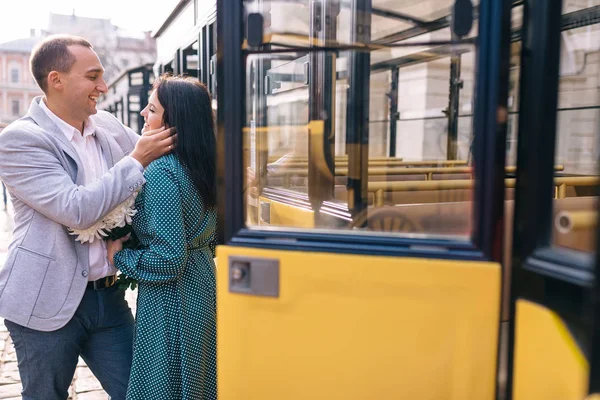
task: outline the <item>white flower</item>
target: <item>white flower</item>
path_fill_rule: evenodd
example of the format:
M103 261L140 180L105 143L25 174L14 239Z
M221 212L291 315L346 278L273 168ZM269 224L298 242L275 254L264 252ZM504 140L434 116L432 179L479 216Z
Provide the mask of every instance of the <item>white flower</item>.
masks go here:
M82 243L93 243L95 239L101 239L104 237L108 236L108 232L117 227L123 227L132 223L132 218L137 212L134 206L136 198L139 192L139 188L133 195L128 198L111 211L102 219L92 226L86 229L81 230L68 228L69 234L77 236L76 240Z

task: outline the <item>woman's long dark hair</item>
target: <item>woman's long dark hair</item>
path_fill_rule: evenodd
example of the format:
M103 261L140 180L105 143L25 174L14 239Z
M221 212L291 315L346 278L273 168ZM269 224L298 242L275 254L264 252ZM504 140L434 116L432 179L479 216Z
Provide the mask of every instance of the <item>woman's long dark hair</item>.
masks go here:
M159 101L164 108L163 123L167 126L176 128L177 138L177 143L173 152L183 165L188 168L192 181L202 197L207 208L214 207L216 203L216 140L211 96L205 85L194 78L190 77L164 75L155 81L154 86Z

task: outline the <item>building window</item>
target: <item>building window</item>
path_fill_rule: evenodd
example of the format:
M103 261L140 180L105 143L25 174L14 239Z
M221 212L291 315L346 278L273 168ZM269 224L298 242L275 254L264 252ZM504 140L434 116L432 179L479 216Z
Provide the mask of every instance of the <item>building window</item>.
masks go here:
M18 100L12 100L12 115L15 116L19 116L20 114L20 101Z
M11 82L14 83L19 83L19 70L15 68L14 68L12 69L11 70Z

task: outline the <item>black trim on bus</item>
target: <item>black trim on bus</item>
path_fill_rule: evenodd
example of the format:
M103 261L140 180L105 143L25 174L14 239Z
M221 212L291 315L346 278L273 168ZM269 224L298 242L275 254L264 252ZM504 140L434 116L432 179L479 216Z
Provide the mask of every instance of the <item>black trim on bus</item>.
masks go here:
M513 236L510 311L507 363L508 367L505 394L507 400L512 399L514 375L514 362L516 301L525 294L536 292L533 288L527 289L525 282L538 287L543 285L538 276L522 268L526 261L540 244L545 248L549 243L550 226L552 207L552 175L544 172L552 171L554 163L555 133L560 47L559 29L552 29L560 23L562 4L561 0L540 1L536 0L525 0L523 7L523 17L521 59L520 92L517 163L514 218Z
M389 109L390 117L388 122L390 135L389 139L390 143L389 148L389 157L396 157L396 152L398 129L398 121L400 121L400 114L398 111L398 98L399 76L399 67L393 67L391 70L391 78L389 96L388 94L389 102Z
M591 346L590 357L591 361L590 365L589 392L591 394L595 393L600 395L600 286L598 279L600 276L600 252L597 250L600 249L600 234L597 234L596 241L595 274L596 279L595 286L591 295L591 316L592 322ZM600 203L599 201L597 212L600 213Z
M570 251L566 249L549 247L536 250L533 255L528 258L523 266L525 270L553 279L571 283L572 284L584 288L588 288L593 287L594 283L595 268L593 256L591 254L574 251ZM530 297L531 300L536 301L535 297Z
M217 0L217 55L218 82L217 87L218 98L227 99L227 103L217 109L217 147L218 151L217 164L218 201L219 243L228 243L244 227L243 193L243 181L245 177L243 165L243 146L242 129L244 125L245 105L245 58L242 54L243 32L244 23L243 18L243 1Z
M475 180L472 242L483 254L485 259L495 261L503 265L504 233L505 164L506 156L506 137L508 117L508 96L510 57L511 1L489 1L481 3L478 10L479 14L476 61L475 102L474 107L472 152ZM496 368L496 377L500 376L500 357L498 357ZM500 354L501 339L497 341L497 354ZM501 324L499 324L498 339L502 333ZM500 398L500 391L496 389L496 399ZM499 305L499 316L502 312L502 301Z
M552 244L553 218L553 168L555 159L561 31L592 23L600 6L561 15L562 0L525 0L524 5L521 57L519 124L514 220L510 312L513 317L509 322L508 353L508 372L505 399L511 400L514 382L514 361L516 304L518 300L527 300L545 307L558 314L565 323L586 357L593 353L592 343L598 344L600 339L597 329L594 338L593 323L597 317L599 289L596 280L599 268L597 259L595 265L592 255L556 247ZM590 387L598 388L591 378ZM591 376L599 375L597 368Z
M375 234L367 235L350 232L321 234L297 230L280 230L268 233L244 228L243 192L244 170L242 154L242 129L244 125L245 81L245 55L261 51L255 50L242 50L243 34L243 2L227 2L228 7L224 9L225 0L220 0L216 9L228 12L218 12L219 40L219 97L228 99L226 107L219 107L218 114L219 138L219 165L218 169L219 193L219 214L221 243L258 247L296 249L348 253L437 258L499 261L502 245L504 174L505 123L497 124L496 117L498 107L506 107L506 95L502 98L508 87L508 45L510 25L510 3L498 2L480 8L479 13L484 23L479 24L480 30L477 45L483 53L478 57L476 102L475 107L482 117L475 122L476 152L482 155L482 161L476 165L476 176L481 182L475 186L475 225L471 241L456 239L445 240L389 237ZM493 15L498 12L509 15L499 19ZM291 49L278 49L265 52L289 51ZM309 53L316 48L301 49ZM363 50L350 45L349 49Z
M600 6L593 7L580 10L565 14L561 18L561 31L565 31L600 23ZM511 42L517 42L522 40L522 30L518 29L513 31L511 34Z
M430 23L427 21L422 19L416 18L407 14L389 10L372 7L369 14L390 19L393 19L410 23L417 26L426 26Z
M270 42L271 49L265 48L267 44L257 47L248 48L243 51L247 54L273 54L280 53L303 52L311 53L312 52L338 52L349 51L366 52L379 50L373 47L369 48L363 45L349 44L339 44L323 46L322 45L306 46L288 45L284 43L274 42ZM436 40L416 41L388 44L386 48L428 47L435 46L446 46L450 45L455 46L463 45L466 46L476 44L477 38L474 37L457 40Z
M335 233L330 230L326 232L319 232L295 229L278 228L276 232L262 229L241 229L227 244L236 246L296 251L304 251L351 254L403 257L411 257L456 260L481 261L486 260L483 254L467 241L421 238L407 238L373 235L359 235L343 232Z
M476 72L473 138L473 153L475 177L474 197L475 201L474 214L474 227L472 239L477 248L481 249L487 259L502 262L504 226L504 211L506 140L506 129L508 118L508 109L507 104L509 80L509 64L510 50L508 44L510 32L511 3L506 1L491 1L481 3L479 10L479 22L478 49L476 63Z
M364 214L368 207L368 173L370 110L370 66L371 54L364 52L349 52L348 57L348 79L346 129L346 153L348 157L348 171L354 171L348 174L346 187L348 192L348 207L355 219ZM352 32L351 37L352 42L366 43L370 41L372 21L371 14L373 10L371 0L356 0L352 2L351 17ZM361 224L363 228L367 223L366 219Z

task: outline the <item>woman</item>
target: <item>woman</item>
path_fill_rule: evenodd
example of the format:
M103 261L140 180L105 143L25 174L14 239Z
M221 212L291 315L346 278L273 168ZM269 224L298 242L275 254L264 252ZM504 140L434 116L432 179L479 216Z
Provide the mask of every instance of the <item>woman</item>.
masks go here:
M216 144L210 94L204 85L193 78L175 77L161 77L155 84L148 105L141 113L145 119L144 132L163 126L176 127L178 141L173 153L156 160L148 166L145 175L147 181L135 201L137 213L133 219L133 230L141 244L135 249L123 249L120 241L108 242L108 258L121 272L139 281L133 362L127 395L128 400L175 399L216 399L216 293L213 256L216 231L216 192L215 172Z

